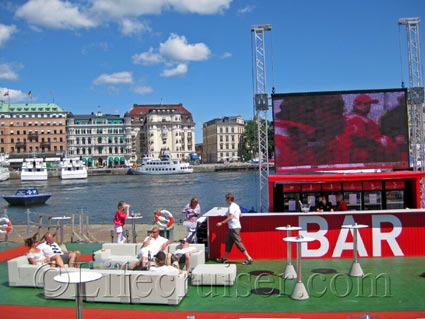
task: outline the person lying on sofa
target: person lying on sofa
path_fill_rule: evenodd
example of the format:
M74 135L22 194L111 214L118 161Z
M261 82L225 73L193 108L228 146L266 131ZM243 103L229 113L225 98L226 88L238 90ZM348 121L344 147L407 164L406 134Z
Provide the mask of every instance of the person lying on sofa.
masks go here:
M64 264L68 264L70 268L71 267L78 267L81 255L80 251L66 251L61 248L55 241L54 235L47 231L44 237L46 241L38 246L38 248L42 249L44 254L50 258L54 257L55 255L59 255L62 259Z
M166 262L167 257L165 252L164 251L160 251L154 256L155 258L155 265L149 268L149 271L152 272L170 275L177 275L182 273L182 270L179 269L173 266L167 265Z
M63 268L64 264L62 259L59 255L55 255L51 257L46 256L41 249L37 247L39 243L34 236L24 240L24 244L29 248L29 250L26 255L27 258L30 264L35 264L33 265L41 266L49 263L52 267L59 267Z
M177 250L173 253L168 253L167 258L167 263L168 265L172 265L180 269L182 267L179 265L185 265L186 269L186 271L190 272L191 258L191 254L195 253L200 251L195 247L189 245L189 241L185 238L185 239L180 240L180 246Z
M151 234L144 239L142 247L139 251L137 257L140 259L133 265L132 270L139 269L145 269L147 265L150 256L154 256L160 251L164 251L170 243L168 239L163 237L159 235L159 226L154 225L151 230Z

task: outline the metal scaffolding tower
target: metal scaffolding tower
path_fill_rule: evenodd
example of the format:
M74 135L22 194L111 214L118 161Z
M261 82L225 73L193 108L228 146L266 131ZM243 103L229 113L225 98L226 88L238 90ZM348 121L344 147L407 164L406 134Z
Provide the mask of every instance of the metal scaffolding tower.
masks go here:
M420 18L402 18L398 22L399 26L404 25L406 28L407 33L408 55L409 77L408 103L410 120L410 131L411 151L413 162L413 166L415 170L424 170L425 160L424 118L423 116L424 108L424 89L422 79L422 72L420 48L419 27ZM423 209L425 206L425 182L422 178L421 185L421 205Z
M259 194L260 212L264 212L268 210L268 179L269 173L268 158L268 128L267 113L269 106L269 102L268 95L266 91L266 68L265 45L265 41L264 37L266 31L271 31L272 27L269 23L264 25L253 25L251 29L253 36L255 62L255 87L254 102L255 120L257 124L258 144L259 174Z

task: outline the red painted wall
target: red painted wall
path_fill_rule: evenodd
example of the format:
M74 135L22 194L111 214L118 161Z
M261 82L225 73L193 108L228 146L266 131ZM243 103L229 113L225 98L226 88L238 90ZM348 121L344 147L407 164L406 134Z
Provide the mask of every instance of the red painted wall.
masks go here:
M303 227L304 230L292 232L292 236L302 235L319 239L305 245L302 258L351 258L353 254L352 235L349 230L340 228L344 224L364 224L370 227L359 230L359 258L375 257L406 256L425 256L425 247L423 243L425 236L425 210L407 210L393 211L368 212L342 213L274 214L270 213L249 215L245 214L241 220L242 225L241 238L247 249L254 259L285 259L287 247L282 238L287 237L286 231L276 231L275 227L290 225ZM209 258L214 259L222 256L225 249L225 242L228 231L226 225L217 228L216 223L225 217L210 216L208 220L209 236ZM241 259L245 257L234 247L228 259ZM294 259L296 256L296 250L294 245L292 251Z

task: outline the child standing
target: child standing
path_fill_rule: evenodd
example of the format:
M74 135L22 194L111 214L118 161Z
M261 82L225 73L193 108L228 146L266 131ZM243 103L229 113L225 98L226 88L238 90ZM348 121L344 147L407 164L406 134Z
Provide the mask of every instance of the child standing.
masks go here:
M115 214L113 221L114 228L116 233L117 241L117 243L123 243L127 240L123 233L123 227L125 223L125 219L128 217L130 204L129 206L125 201L120 201L118 204L116 213Z

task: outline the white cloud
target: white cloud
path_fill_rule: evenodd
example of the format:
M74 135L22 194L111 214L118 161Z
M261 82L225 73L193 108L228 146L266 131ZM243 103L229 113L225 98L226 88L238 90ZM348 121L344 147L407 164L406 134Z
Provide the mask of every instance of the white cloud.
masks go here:
M18 75L10 64L0 64L0 79L3 80L16 80L18 79Z
M28 95L22 91L20 90L16 90L3 87L0 87L0 100L5 101L9 101L13 103L25 101L29 100L28 99ZM6 94L8 91L8 96L4 96L5 92Z
M222 54L221 58L224 59L231 58L232 57L232 53L228 52L226 52Z
M130 36L134 34L142 33L143 32L147 32L151 31L150 27L136 20L126 18L122 20L121 19L120 26L121 32L125 35Z
M133 63L138 64L146 65L150 65L157 64L163 62L163 59L161 55L157 53L154 53L154 49L150 47L149 51L140 53L141 54L136 54L132 56Z
M93 0L93 5L91 8L92 13L98 16L113 18L132 17L136 17L144 15L149 15L160 14L164 11L173 9L179 12L201 14L214 14L221 13L228 9L232 0L119 0Z
M125 72L120 72L109 74L102 74L96 78L93 82L96 85L111 84L115 85L122 84L129 84L133 83L132 73L128 72L124 71Z
M214 14L218 14L222 13L230 7L231 0L169 0L169 2L177 11L184 12L201 14L205 15Z
M16 80L18 79L18 75L15 71L13 66L10 64L0 64L0 80ZM15 68L19 68L22 66L17 66L19 67L15 67Z
M95 21L89 18L83 11L83 10L76 5L68 1L52 0L30 0L16 10L16 15L17 17L25 19L29 24L57 29L74 29L95 27L96 25Z
M254 10L254 6L252 5L248 5L244 7L237 10L238 15L241 15L249 13L253 11Z
M119 0L121 1L113 0L93 0L93 5L91 11L97 15L105 17L115 18L130 17L135 17L143 15L154 14L161 14L163 7L167 5L167 0Z
M153 88L148 86L137 86L133 88L133 91L138 94L143 95L148 94L153 92Z
M188 69L188 68L187 64L181 63L174 68L172 69L167 69L162 72L161 75L163 77L181 76L187 73Z
M184 62L197 61L202 61L207 60L211 53L209 48L204 43L188 44L185 36L179 36L175 34L171 34L167 41L160 44L159 53L160 51L161 56L173 61L180 61Z
M14 25L9 25L0 24L0 47L2 47L11 37L17 30L16 26Z
M169 68L161 72L161 76L166 77L177 76L186 74L188 71L188 63L193 62L205 61L210 57L211 52L207 45L203 43L198 43L192 44L188 43L186 37L175 34L171 34L165 42L160 43L158 53L152 46L148 51L133 55L132 59L134 64L150 65L162 63Z

